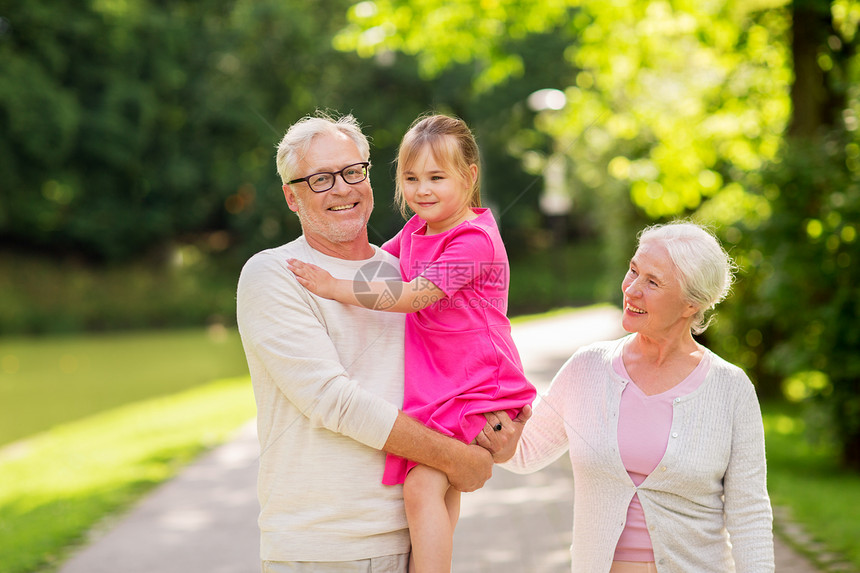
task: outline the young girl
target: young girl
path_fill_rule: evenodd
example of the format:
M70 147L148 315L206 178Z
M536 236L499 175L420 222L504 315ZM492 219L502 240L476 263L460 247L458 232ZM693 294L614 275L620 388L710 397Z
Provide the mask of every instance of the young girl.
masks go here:
M408 206L415 214L398 234L381 247L399 258L402 283L337 280L317 266L291 260L290 267L301 284L317 295L353 305L395 312L406 312L404 412L443 433L471 444L486 424L484 413L507 409L512 418L535 398L535 389L525 378L507 318L508 264L505 249L491 211L480 208L478 147L470 130L463 121L441 114L418 119L404 136L397 161L396 199L405 217ZM450 572L454 528L459 515L459 492L450 487L445 473L389 454L382 483L404 485L404 499L412 544L411 572Z

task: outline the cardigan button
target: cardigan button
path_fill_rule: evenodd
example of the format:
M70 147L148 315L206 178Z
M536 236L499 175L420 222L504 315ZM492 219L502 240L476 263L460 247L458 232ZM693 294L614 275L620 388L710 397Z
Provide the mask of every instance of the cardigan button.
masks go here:
M672 435L673 438L677 438L679 434L677 432L673 432Z

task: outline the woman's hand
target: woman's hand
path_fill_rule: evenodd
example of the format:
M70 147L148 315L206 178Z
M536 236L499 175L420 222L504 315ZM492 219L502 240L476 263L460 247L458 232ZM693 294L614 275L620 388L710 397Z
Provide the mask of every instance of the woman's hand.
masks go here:
M482 431L476 438L476 443L489 451L492 455L494 462L499 463L507 461L514 455L525 424L532 414L532 407L526 404L516 418L512 420L506 411L498 411L485 414L487 423Z
M287 259L288 269L295 275L299 283L311 292L321 297L329 299L335 299L335 292L336 280L330 273L319 267L310 263L306 263L295 259Z

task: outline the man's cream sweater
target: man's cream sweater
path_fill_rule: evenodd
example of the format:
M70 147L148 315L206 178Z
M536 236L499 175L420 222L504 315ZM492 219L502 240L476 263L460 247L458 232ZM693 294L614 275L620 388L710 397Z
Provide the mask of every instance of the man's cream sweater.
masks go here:
M397 260L378 248L371 260L351 261L329 257L311 248L303 237L285 245L259 253L247 261L239 279L237 299L238 324L251 375L257 406L257 423L261 450L258 493L260 503L261 559L275 561L344 561L409 552L409 539L400 486L384 486L381 482L386 454L380 451L387 439L402 404L404 315L348 306L317 297L304 289L287 268L287 258L296 258L323 267L338 278L354 280L357 273L371 271L384 264L397 273Z

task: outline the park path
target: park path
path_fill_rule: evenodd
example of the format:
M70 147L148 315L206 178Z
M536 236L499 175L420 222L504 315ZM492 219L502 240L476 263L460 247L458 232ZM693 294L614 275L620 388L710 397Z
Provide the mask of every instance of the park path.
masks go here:
M58 573L252 573L259 572L256 481L258 445L253 424L246 424L232 440L193 463L172 480L158 488L125 515L102 525L93 535L92 541L68 560ZM482 490L463 495L460 521L456 532L453 570L457 573L479 573L503 570L530 573L570 573L569 546L571 541L572 489L569 461L565 456L541 472L521 477L499 469ZM620 311L605 305L514 325L514 336L528 374L539 390L545 389L555 372L578 347L596 340L612 339L620 335ZM777 539L777 573L817 573L813 566Z

